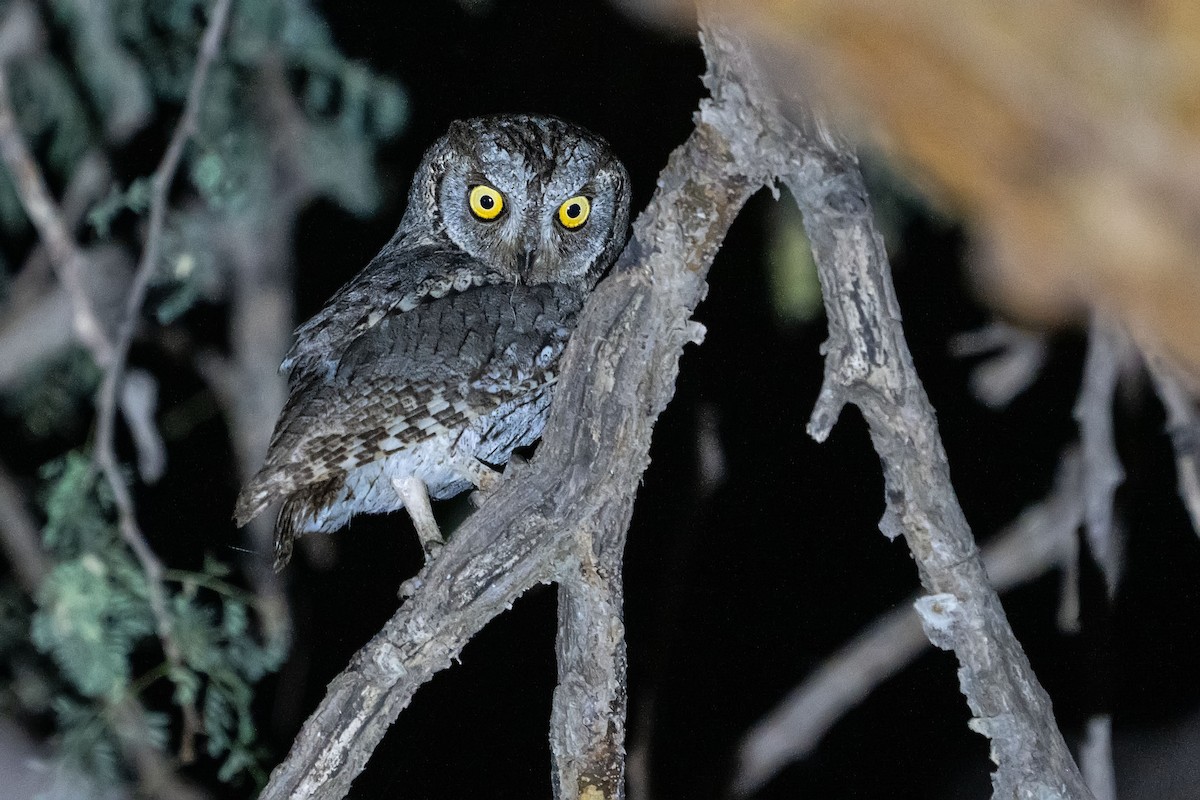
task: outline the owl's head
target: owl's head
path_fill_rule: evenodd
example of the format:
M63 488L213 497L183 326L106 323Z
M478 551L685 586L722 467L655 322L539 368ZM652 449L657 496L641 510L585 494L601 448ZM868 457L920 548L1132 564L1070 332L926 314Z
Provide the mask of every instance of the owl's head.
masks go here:
M628 173L604 140L582 128L548 115L503 115L457 121L427 152L413 181L404 228L423 231L450 242L517 284L563 283L590 288L621 251L628 229L630 194Z

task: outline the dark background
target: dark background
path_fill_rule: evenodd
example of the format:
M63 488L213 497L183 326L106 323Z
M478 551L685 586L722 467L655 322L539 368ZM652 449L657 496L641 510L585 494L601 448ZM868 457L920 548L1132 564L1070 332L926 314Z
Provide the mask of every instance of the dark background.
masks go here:
M916 573L902 541L888 542L875 528L883 509L880 467L858 413L848 408L828 442L817 446L804 431L822 376L823 323L782 325L773 314L763 256L773 199L755 197L734 226L711 274L711 292L697 313L709 337L685 353L676 399L658 422L649 470L637 500L626 559L630 746L649 740L651 788L658 798L717 798L725 792L739 736L839 645L917 589ZM403 83L411 102L411 120L380 166L391 197L378 217L361 221L322 203L305 212L296 233L298 318L305 319L375 254L400 218L410 176L424 148L456 118L506 111L550 112L583 124L609 139L633 175L635 208L643 206L670 151L686 138L700 96L703 58L691 32L669 34L640 27L606 3L496 2L473 14L450 2L390 4L343 1L322 4L340 48ZM1128 476L1118 498L1128 540L1127 576L1111 607L1093 566L1085 567L1083 634L1064 637L1054 627L1059 578L1051 574L1004 597L1005 608L1070 738L1093 712L1113 710L1119 736L1179 722L1197 706L1200 547L1179 504L1161 409L1135 385L1118 415L1118 437ZM1059 453L1077 435L1071 415L1085 344L1077 334L1058 334L1040 381L1002 414L982 408L966 390L971 363L949 357L947 339L991 319L963 285L964 234L951 223L908 216L891 253L909 344L939 418L956 489L981 542L1048 491ZM549 797L550 759L546 736L554 678L554 589L532 591L467 646L460 663L421 689L354 786L354 798ZM983 797L987 795L987 741L969 731L951 654L931 651L842 719L814 757L784 772L759 797L882 798ZM341 668L395 610L398 584L419 568L421 556L409 521L402 515L360 519L334 539L339 559L323 572L298 559L288 570L297 624L296 650L283 674L263 686L263 719L275 762ZM240 544L228 518L236 488L226 430L215 418L173 444L167 480L140 499L152 530L173 529L201 548ZM700 498L695 435L701 413L716 414L728 477L711 499ZM181 387L180 403L198 383L163 381Z

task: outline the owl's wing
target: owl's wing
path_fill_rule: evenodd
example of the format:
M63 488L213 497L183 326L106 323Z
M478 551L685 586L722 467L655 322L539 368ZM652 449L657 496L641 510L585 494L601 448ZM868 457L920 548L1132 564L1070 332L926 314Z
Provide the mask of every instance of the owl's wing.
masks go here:
M515 398L545 384L569 336L582 303L581 292L562 286L484 285L384 316L347 345L330 370L311 370L294 384L273 436L264 467L240 493L235 516L242 525L271 503L305 487L338 485L348 471L445 432L462 432L470 423Z
M289 384L295 386L315 374L330 375L348 346L380 321L392 313L409 311L424 303L477 286L498 284L502 278L467 254L440 246L407 247L402 241L392 240L370 263L365 269L336 293L321 311L296 330L296 341L282 363L281 369L288 373Z

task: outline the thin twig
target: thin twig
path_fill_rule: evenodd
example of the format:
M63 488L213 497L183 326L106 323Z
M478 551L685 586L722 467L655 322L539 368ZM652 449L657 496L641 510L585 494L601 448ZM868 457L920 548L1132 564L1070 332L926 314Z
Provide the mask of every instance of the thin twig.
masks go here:
M115 343L97 398L97 423L93 457L110 485L119 517L119 527L122 537L134 553L146 577L150 605L156 621L157 633L169 663L180 668L184 661L172 634L172 620L163 583L163 565L149 545L138 526L132 494L125 482L115 450L114 435L117 402L129 350L137 326L148 285L158 264L169 190L181 160L184 148L194 129L207 78L225 30L232 0L217 0L212 10L201 44L182 116L176 126L166 151L151 179L152 192L147 233L142 255L132 281ZM194 734L200 730L199 715L193 703L186 703L181 706L185 723L180 753L184 761L190 760Z
M165 153L151 178L151 197L148 226L142 254L135 272L114 346L113 363L109 363L97 402L97 419L96 451L101 456L112 453L117 397L128 353L138 322L148 286L158 265L169 192L180 163L185 145L193 133L210 67L217 55L228 17L231 0L216 0L202 40L183 113L175 128Z
M970 387L972 395L982 403L992 409L1001 409L1006 407L1036 380L1046 360L1048 349L1045 335L1027 331L999 321L994 321L978 329L958 334L950 340L951 353L959 358L985 355L989 355L971 370Z
M1088 719L1083 740L1080 747L1080 765L1088 784L1097 800L1117 800L1116 781L1112 749L1112 716L1107 714L1098 714Z
M1175 451L1178 491L1189 514L1194 531L1200 536L1200 411L1195 397L1190 394L1176 375L1173 367L1161 355L1149 348L1143 348L1151 377L1167 414L1167 429Z
M1124 354L1128 349L1127 338L1116 324L1106 319L1100 311L1094 311L1089 328L1089 342L1079 395L1073 413L1079 427L1082 450L1086 504L1086 540L1104 576L1109 597L1114 596L1122 571L1122 554L1114 517L1114 501L1116 490L1125 477L1116 448L1113 419L1113 406Z

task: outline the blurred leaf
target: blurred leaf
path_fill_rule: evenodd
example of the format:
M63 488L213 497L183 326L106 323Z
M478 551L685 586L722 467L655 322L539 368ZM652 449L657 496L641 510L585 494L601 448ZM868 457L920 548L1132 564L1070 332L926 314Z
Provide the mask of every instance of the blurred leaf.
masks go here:
M58 356L27 371L17 385L10 390L5 399L7 409L21 418L29 432L38 437L69 433L81 423L87 406L99 383L101 373L83 347L72 346Z
M59 744L59 755L64 764L103 783L112 784L122 777L121 761L116 737L96 707L61 697L55 700L54 705L57 727L62 733Z
M147 602L144 576L130 560L110 551L105 557L92 553L57 564L37 592L38 609L33 618L31 636L36 647L52 657L79 693L87 697L110 698L117 696L130 681L130 656L141 638L153 633L154 626Z
M786 195L777 205L774 213L770 216L767 257L772 304L779 320L786 324L798 324L812 321L819 316L822 306L821 291L810 243L804 229L801 215L790 195Z
M117 541L118 536L111 518L112 501L110 487L99 479L89 459L79 451L74 451L43 466L39 475L46 484L41 493L41 502L46 515L46 521L43 531L43 542L49 554L60 559L75 559L87 552L110 547Z
M331 196L350 213L365 217L377 208L383 196L376 178L373 149L356 136L348 135L343 125L335 123L315 123L303 143L305 155L303 162L308 179L317 190Z
M113 186L106 197L90 209L87 216L88 223L100 237L108 237L113 220L121 213L128 210L140 215L148 210L151 201L152 185L148 178L140 177L131 182L127 189L123 191Z
M75 72L82 80L104 120L104 126L111 139L118 142L126 140L149 120L153 109L145 73L141 66L119 43L110 2L106 0L54 0L51 4L58 21L69 33Z

